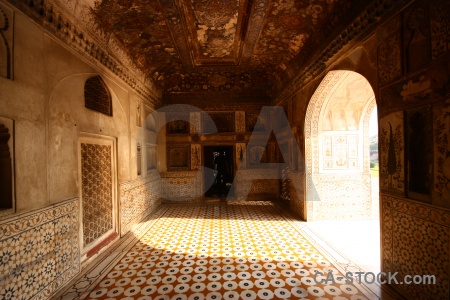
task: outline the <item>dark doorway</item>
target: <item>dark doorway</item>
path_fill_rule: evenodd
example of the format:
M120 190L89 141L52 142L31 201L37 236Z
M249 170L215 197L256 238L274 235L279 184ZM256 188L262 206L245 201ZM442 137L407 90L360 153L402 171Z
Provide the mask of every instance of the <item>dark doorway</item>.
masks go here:
M234 177L234 171L233 148L232 146L204 146L204 167L214 170L214 176L209 175L210 172L205 172L205 197L218 197L233 196L233 194L230 190Z

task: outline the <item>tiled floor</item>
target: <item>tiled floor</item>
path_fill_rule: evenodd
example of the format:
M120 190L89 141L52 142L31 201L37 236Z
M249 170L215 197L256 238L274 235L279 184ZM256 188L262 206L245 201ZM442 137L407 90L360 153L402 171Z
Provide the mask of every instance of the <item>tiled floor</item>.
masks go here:
M270 202L230 202L224 205L186 206L167 206L161 214L148 225L138 240L120 251L122 255L113 263L104 266L107 272L98 267L93 271L102 274L92 276L93 280L80 279L76 288L69 290L59 299L70 299L72 295L84 299L298 299L375 299L366 288L345 283L345 278L338 278L344 270L318 249L301 232L301 223L281 214ZM318 271L326 274L331 270L335 275L336 284L316 284L313 275ZM325 277L315 276L319 281Z

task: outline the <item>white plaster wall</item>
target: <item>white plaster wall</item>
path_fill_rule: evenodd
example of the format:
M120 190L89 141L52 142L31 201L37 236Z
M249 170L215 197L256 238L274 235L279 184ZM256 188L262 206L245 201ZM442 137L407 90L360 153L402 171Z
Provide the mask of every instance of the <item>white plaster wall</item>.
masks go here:
M0 77L0 116L15 120L15 159L16 167L15 171L16 197L16 210L20 212L48 205L47 188L47 158L46 151L45 94L44 90L45 78L45 65L43 60L44 52L44 36L42 31L32 22L20 13L16 13L14 31L14 80L10 80Z
M61 44L19 11L15 10L14 45L14 79L10 80L0 77L0 116L14 120L15 124L15 156L16 214L36 209L74 197L79 196L77 140L80 133L90 133L117 138L117 162L118 183L126 182L137 178L136 165L136 140L144 141L144 126L140 127L136 125L136 104L140 101L142 108L149 103L102 66L91 63ZM112 95L113 117L107 116L84 107L84 81L93 75L101 75Z

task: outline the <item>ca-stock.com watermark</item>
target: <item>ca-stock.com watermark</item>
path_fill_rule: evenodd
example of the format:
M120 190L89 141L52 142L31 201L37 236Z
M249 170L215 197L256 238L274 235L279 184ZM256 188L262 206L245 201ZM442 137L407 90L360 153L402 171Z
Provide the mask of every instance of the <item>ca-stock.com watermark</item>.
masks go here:
M415 284L420 285L418 284L436 285L436 275L405 275L402 279L398 272L381 272L376 274L372 272L346 272L345 275L339 275L332 272L323 273L319 271L314 274L313 279L316 284L335 284L344 280L346 284L352 284L356 283L361 284L372 284L377 283L381 285L384 284L401 284L410 285Z

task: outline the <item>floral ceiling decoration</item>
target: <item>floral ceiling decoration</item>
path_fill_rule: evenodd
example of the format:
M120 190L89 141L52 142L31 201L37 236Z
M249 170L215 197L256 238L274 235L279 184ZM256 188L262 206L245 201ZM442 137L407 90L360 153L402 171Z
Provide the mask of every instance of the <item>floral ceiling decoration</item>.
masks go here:
M170 98L179 95L197 95L202 92L231 92L252 95L262 98L271 99L290 78L298 70L317 53L321 46L325 45L353 20L371 1L317 0L131 0L104 0L94 2L92 9L95 21L105 34L112 34L139 69L161 87L164 94Z

